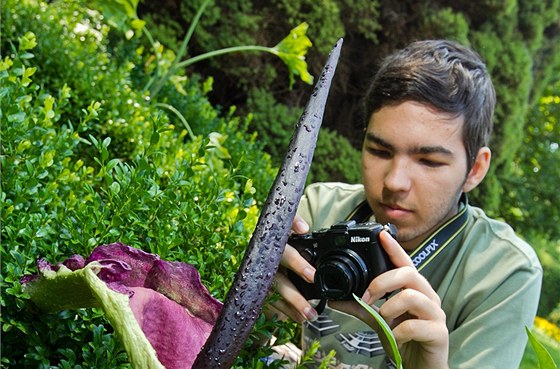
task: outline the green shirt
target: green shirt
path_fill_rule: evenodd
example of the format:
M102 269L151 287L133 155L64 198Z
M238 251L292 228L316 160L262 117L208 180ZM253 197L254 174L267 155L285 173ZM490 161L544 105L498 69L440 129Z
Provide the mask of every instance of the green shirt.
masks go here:
M449 361L450 368L518 368L527 342L525 326L532 327L538 305L542 276L542 268L533 249L517 235L507 224L488 218L481 209L467 205L468 218L465 229L441 252L421 270L441 299L450 336ZM314 340L320 340L323 354L333 349L337 350L337 368L391 368L386 363L385 355L376 350L372 351L374 346L371 328L355 317L327 308L318 321L304 324L302 338L304 349ZM338 183L321 183L308 186L298 208L298 214L309 223L311 230L326 228L346 218L365 198L363 186Z

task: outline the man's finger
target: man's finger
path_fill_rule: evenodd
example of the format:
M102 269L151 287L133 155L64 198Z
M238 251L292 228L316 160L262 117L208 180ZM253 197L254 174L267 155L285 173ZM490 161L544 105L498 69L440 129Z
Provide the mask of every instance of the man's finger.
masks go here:
M413 289L404 289L392 297L380 307L380 313L386 320L390 321L394 320L403 315L420 319L425 320L445 322L446 318L444 313L440 306L439 299L432 299L425 294Z
M397 267L410 266L415 267L410 257L402 247L388 232L384 230L379 235L382 247L384 248L393 264Z
M384 296L388 293L399 290L410 289L417 291L425 295L435 303L440 304L440 299L439 297L427 279L423 276L412 266L404 266L402 267L390 270L380 275L373 280L368 287L362 298L366 303L371 304Z
M304 221L302 217L296 214L292 225L292 229L295 233L300 234L304 234L309 232L309 225Z
M318 315L316 311L301 294L289 279L283 273L278 273L275 277L274 286L276 290L281 296L282 300L274 303L275 307L296 321L301 322L305 320L309 320L312 321L316 319Z
M314 279L315 269L312 265L303 258L296 249L287 244L281 260L281 265L293 271L309 283L313 283Z

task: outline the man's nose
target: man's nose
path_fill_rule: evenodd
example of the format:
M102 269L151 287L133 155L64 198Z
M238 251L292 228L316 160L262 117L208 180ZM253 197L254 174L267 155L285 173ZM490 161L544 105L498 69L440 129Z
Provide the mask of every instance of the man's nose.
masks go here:
M398 192L407 191L410 189L411 183L410 163L405 159L394 158L391 162L385 174L384 183L385 187L389 190L393 192Z

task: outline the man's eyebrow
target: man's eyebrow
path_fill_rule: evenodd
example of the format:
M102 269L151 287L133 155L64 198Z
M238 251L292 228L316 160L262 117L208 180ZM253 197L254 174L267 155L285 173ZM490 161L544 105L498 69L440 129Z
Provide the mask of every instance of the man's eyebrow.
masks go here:
M379 137L374 134L370 132L366 132L366 137L365 139L370 142L374 143L383 147L387 149L392 150L394 149L394 146Z
M410 152L413 154L442 154L446 156L454 156L454 153L450 150L442 146L420 146L415 148Z
M418 146L413 148L408 152L411 154L442 154L446 156L454 156L454 153L450 150L442 146L438 145L436 146ZM366 136L366 140L373 143L383 147L389 150L394 150L394 145L393 145L372 133L367 131Z

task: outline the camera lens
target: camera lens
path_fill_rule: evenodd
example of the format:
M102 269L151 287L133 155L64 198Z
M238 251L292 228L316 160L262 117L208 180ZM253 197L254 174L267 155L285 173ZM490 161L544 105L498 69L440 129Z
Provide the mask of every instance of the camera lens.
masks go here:
M338 250L334 253L327 255L322 259L317 267L315 277L315 284L319 287L322 297L333 300L343 300L350 299L354 293L360 295L365 291L367 278L368 274L367 267L361 258L352 250L344 249L346 250Z

